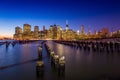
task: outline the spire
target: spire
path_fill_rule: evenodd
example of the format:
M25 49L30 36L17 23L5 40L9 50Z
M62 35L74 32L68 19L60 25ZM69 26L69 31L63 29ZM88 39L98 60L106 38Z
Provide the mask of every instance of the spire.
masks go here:
M81 28L81 33L84 34L84 25L82 25Z
M66 25L68 25L68 20L66 20Z
M68 20L66 20L66 32L69 28L68 23Z
M88 34L90 34L91 33L90 28L90 26L88 26Z

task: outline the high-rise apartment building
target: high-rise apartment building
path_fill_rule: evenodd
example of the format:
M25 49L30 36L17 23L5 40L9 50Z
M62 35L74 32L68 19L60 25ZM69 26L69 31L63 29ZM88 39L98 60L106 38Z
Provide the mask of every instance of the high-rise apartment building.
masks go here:
M34 38L37 39L39 38L39 28L40 27L36 26L34 28Z
M31 29L31 25L27 24L24 24L23 27L23 39L28 40L30 40L32 38Z
M84 25L82 25L81 28L81 34L84 35Z
M62 27L55 24L50 26L49 30L45 29L45 26L43 26L43 30L39 31L39 27L37 26L34 27L34 31L31 31L31 25L27 24L24 24L23 27L23 33L22 30L20 27L16 27L15 30L14 39L23 40L39 39L53 39L62 40L62 39L66 40L70 40L75 38L75 36L73 35L75 35L74 31L68 28L68 21L66 24L66 28L68 29L64 30L63 31Z
M22 29L21 28L17 26L15 29L15 31L14 38L18 40L18 39L22 39Z

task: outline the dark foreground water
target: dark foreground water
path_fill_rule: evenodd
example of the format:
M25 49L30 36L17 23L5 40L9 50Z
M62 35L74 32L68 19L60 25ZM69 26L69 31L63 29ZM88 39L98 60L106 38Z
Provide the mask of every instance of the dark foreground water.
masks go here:
M57 73L51 66L50 59L47 54L45 47L43 47L43 60L45 63L45 68L44 75L42 78L36 76L36 61L38 57L38 47L40 43L41 42L37 42L26 44L16 44L13 48L11 44L7 49L5 45L0 45L0 80L120 80L120 53L111 53L109 54L105 52L99 53L101 52L92 52L92 50L88 51L87 50L85 51L82 49L72 47L65 45L60 44L52 42L53 41L48 41L47 43L50 48L57 54L60 56L62 56L64 55L66 59L66 63L65 74L61 76L57 74Z

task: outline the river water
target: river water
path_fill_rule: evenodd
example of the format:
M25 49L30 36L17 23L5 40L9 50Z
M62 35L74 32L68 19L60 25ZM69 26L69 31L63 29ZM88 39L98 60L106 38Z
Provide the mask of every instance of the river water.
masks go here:
M36 60L38 57L38 46L40 45L40 41L38 41L36 42L24 44L17 44L13 47L11 44L7 49L5 45L0 45L0 80L120 80L120 53L115 52L113 53L109 53L109 54L105 52L99 53L101 52L93 52L92 50L88 51L83 49L72 47L65 45L56 43L52 41L47 41L48 46L57 54L60 56L65 56L66 62L65 70L65 74L61 76L57 74L57 72L56 71L52 69L50 61L50 59L47 54L46 49L43 45L43 60L45 64L44 69L44 76L42 77L37 77L36 74ZM4 68L1 68L2 67Z

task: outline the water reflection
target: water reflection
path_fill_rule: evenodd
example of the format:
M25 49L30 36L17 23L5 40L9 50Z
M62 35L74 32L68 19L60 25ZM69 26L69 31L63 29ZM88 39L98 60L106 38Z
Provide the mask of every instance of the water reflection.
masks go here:
M62 55L65 55L66 59L66 75L67 79L78 79L76 78L82 79L86 79L86 80L90 79L94 79L98 78L99 79L97 76L103 75L105 74L106 77L106 74L108 78L108 76L113 78L114 80L115 76L112 76L112 74L113 74L117 75L116 77L118 77L119 73L118 75L118 71L120 74L120 69L117 67L120 67L120 62L119 64L120 58L119 54L115 53L111 54L109 54L105 52L93 52L92 50L88 51L83 49L78 49L74 47L71 47L67 45L62 45L63 51L62 49L63 54ZM55 52L60 55L61 55L61 50L60 51L59 47L53 46L54 45L61 46L61 44L49 42L48 45L53 49L55 49ZM104 80L104 77L102 76L103 78Z
M57 46L57 51L58 53L58 49L60 54L58 55L63 56L64 52L63 50L64 50L63 46L62 45L58 45L60 46Z
M33 53L37 53L36 49L37 51L37 46L31 46L31 44L27 44L21 45L17 44L13 47L14 46L10 45L9 46L7 49L5 45L0 46L1 47L0 56L1 54L0 59L1 59L0 66L3 66L13 64L24 61L33 59L37 58L37 54L35 54ZM34 56L32 55L34 54Z
M1 45L0 48L0 66L9 66L11 67L1 70L0 68L0 80L40 80L91 80L97 80L106 79L115 80L120 79L120 58L120 54L118 53L109 53L109 54L106 52L95 52L91 50L86 50L75 47L71 47L67 45L64 45L60 44L50 41L47 42L47 43L50 48L57 54L61 56L65 56L66 60L65 73L63 74L58 74L58 73L52 66L50 61L50 57L47 54L45 47L43 47L43 54L42 59L45 63L45 68L44 66L45 71L44 72L44 76L41 77L40 75L39 78L36 74L36 59L38 59L38 50L39 42L26 44L16 44L13 48L11 44L6 50L6 46L5 45ZM7 77L4 76L7 75ZM18 64L19 62L19 66Z

